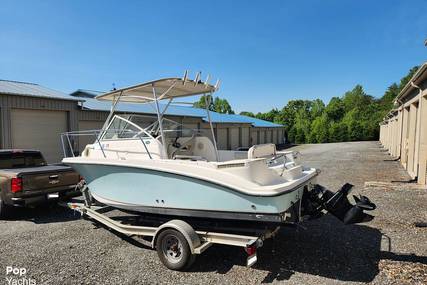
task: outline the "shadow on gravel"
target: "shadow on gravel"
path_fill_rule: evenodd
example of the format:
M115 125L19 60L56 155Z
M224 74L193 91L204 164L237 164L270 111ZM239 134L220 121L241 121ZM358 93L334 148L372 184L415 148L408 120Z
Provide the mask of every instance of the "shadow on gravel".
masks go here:
M383 236L379 230L363 225L344 226L333 217L327 216L319 220L306 223L307 230L285 228L276 238L266 241L263 247L258 250L258 263L254 265L254 269L268 272L262 283L269 283L276 281L288 280L295 273L305 273L342 281L371 282L379 272L378 264L381 259L396 261L416 262L427 264L427 256L403 255L391 252L392 246L391 241ZM238 248L219 246L214 246L198 258L191 270L196 272L215 271L221 274L225 274L235 265L245 266L245 260L246 256L242 250ZM381 240L388 247L391 251L381 251Z
M54 223L61 222L66 222L75 220L80 219L80 215L76 212L72 210L57 204L46 204L31 208L11 208L5 220L14 221L19 221L17 220L26 221L30 221L36 224Z
M296 273L316 275L340 281L371 282L379 272L379 264L380 260L398 261L427 264L427 257L397 253L393 252L392 241L388 236L384 235L378 230L365 225L344 225L332 216L327 215L321 219L304 223L306 230L289 228L283 228L278 236L265 242L264 246L258 250L258 261L253 270L266 272L263 283L270 283L289 279ZM195 272L214 272L220 274L227 274L235 265L246 266L246 254L241 248L235 247L214 245L196 259L195 263L188 271ZM105 226L96 222L92 221L95 227L107 230L136 247L143 250L151 250L149 242L142 239L132 238L109 229ZM119 216L114 218L130 225L136 223L138 218L126 216Z

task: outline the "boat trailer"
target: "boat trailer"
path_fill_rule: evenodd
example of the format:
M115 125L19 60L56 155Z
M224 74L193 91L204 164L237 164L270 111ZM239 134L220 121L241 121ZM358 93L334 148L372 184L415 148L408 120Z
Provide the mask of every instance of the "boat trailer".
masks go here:
M173 219L164 223L157 227L128 225L115 220L104 214L117 209L109 206L88 206L83 203L70 202L66 205L71 209L78 211L83 216L87 216L113 230L129 237L134 237L151 238L151 241L142 240L143 244L157 250L160 259L165 266L173 270L184 270L189 268L194 262L196 255L201 254L207 249L214 244L218 244L243 247L248 255L246 265L251 266L257 262L257 249L263 245L263 241L274 236L280 227L273 231L266 231L260 235L256 236L252 236L236 234L230 234L207 231L196 230L189 224L183 220Z
M257 262L257 249L263 246L264 241L275 236L281 227L277 226L275 229L265 230L256 235L245 235L214 232L203 230L195 230L188 222L178 219L172 219L163 223L159 226L142 226L125 224L105 214L114 211L121 211L113 207L93 205L88 189L85 184L81 189L83 194L84 202L72 202L66 203L67 207L80 213L82 217L87 217L106 226L106 227L129 237L140 237L139 241L143 244L156 250L161 261L168 268L174 270L186 270L194 263L196 255L202 254L206 249L215 244L227 245L241 247L246 251L247 255L246 265L249 267L253 265ZM151 240L147 240L143 238L151 238Z
M105 214L114 210L121 211L113 207L101 205L93 205L91 196L88 188L82 180L77 186L81 190L84 202L68 202L66 206L80 213L82 217L88 217L104 225L108 228L130 237L141 237L141 243L156 250L161 261L168 268L174 270L187 270L194 262L197 254L201 254L212 245L217 244L242 247L248 255L246 265L251 266L257 262L257 249L263 246L264 241L275 236L280 231L280 226L254 231L252 235L235 234L215 232L204 230L195 230L188 222L178 219L172 219L162 223L158 226L145 226L125 224ZM302 221L306 217L313 219L321 217L327 212L331 213L345 224L350 224L370 221L373 217L365 213L364 210L373 210L377 207L366 196L354 197L356 204L351 204L347 197L353 185L347 183L335 193L321 186L316 184L311 192L304 192L301 202ZM149 241L143 238L152 238Z

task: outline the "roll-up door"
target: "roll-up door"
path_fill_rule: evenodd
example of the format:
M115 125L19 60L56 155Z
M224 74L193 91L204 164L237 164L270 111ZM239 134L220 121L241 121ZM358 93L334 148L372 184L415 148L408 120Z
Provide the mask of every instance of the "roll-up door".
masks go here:
M41 151L48 163L60 162L63 157L63 153L60 134L67 131L67 112L63 111L31 110L27 109L11 109L12 143L12 147L19 149L35 149Z

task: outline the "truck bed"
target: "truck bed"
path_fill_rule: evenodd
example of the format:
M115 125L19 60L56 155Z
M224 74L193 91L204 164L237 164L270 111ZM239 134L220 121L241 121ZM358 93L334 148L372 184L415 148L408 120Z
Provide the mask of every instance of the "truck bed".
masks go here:
M3 160L3 165L16 165L12 168L6 168L0 169L0 201L3 205L22 206L27 206L63 197L74 196L80 193L75 188L80 179L80 175L70 167L62 164L57 164L47 165L41 154L33 150L29 151L16 151L14 150L7 153L3 150L2 155L5 160L9 154L11 161ZM31 164L34 158L38 160L36 165Z

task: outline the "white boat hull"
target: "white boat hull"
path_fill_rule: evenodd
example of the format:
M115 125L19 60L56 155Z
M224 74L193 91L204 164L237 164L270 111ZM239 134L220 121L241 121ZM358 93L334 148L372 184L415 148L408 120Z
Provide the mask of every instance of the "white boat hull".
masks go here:
M104 165L85 163L68 163L84 177L91 193L96 200L111 206L132 211L184 216L195 216L211 218L216 218L269 221L274 222L283 222L288 219L294 219L300 214L291 209L299 209L299 205L303 192L304 186L310 182L307 181L295 188L273 195L266 196L245 194L228 187L208 181L179 174L128 166Z

